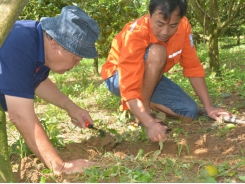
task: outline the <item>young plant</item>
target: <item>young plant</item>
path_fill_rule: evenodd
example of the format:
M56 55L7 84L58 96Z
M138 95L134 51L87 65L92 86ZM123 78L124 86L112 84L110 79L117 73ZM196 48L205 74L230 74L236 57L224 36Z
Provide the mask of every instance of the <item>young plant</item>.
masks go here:
M182 152L183 146L187 147L186 148L187 154L189 157L190 153L189 148L187 144L177 144L178 152L178 157L180 157Z
M17 140L11 145L12 146L8 148L10 148L10 155L16 154L17 155L21 157L19 158L23 158L33 153L31 151L25 142L23 137L19 134L19 136Z

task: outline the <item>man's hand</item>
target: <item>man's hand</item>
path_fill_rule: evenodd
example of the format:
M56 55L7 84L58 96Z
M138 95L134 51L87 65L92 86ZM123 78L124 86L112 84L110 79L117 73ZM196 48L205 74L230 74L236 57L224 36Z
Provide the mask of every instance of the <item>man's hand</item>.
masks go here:
M85 123L86 121L92 124L93 123L88 111L87 111L83 109L78 106L65 95L59 91L59 90L55 84L49 79L48 78L40 84L37 88L35 92L39 97L50 103L67 111L68 115L72 118L78 120L79 123L75 124L74 122L75 125L81 127L81 128L85 128Z
M212 103L209 95L206 83L204 78L202 77L190 77L189 79L197 95L198 95L202 102L204 106L209 117L214 119L219 122L222 120L218 117L221 115L232 115L231 113L223 109L219 108L215 108Z
M69 115L72 119L72 123L76 126L81 127L79 128L83 128L87 127L85 126L85 122L90 122L88 123L93 124L93 122L91 118L91 116L90 116L88 111L81 108L77 106L73 106L73 108L71 108L68 112ZM74 121L75 120L77 121Z
M163 126L162 124L155 122L153 123L152 124L152 125L147 128L148 132L148 136L149 138L152 142L156 142L160 141L165 142L167 139L166 135L167 127L168 126Z
M94 165L95 165L95 162L93 162L83 159L76 159L78 160L73 160L68 162L64 162L64 164L61 170L58 171L54 170L54 174L58 174L58 175L62 173L70 174L75 173L82 173L85 171L83 170L89 168Z
M209 117L214 119L219 122L221 122L220 114L221 115L227 115L232 116L232 113L229 112L221 108L209 107L211 108L207 108L206 110Z
M140 99L134 99L127 101L126 104L130 110L135 116L143 125L143 126L147 128L148 134L149 139L154 142L156 142L160 141L165 142L167 139L166 135L167 127L159 123L160 120L156 119L155 119L146 111L142 102Z

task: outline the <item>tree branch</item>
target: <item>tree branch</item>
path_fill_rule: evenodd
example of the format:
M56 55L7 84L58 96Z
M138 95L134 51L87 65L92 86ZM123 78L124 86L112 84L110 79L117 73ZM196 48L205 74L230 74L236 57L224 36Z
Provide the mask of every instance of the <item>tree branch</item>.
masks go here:
M196 0L191 0L189 1L191 6L192 6L193 10L195 13L196 17L200 23L204 26L206 25L204 25L208 18L208 22L210 20L210 16L209 15L205 10L203 7L204 7L204 3L205 3L204 1ZM204 13L204 17L203 15Z
M227 4L229 4L229 7L227 13L228 19L230 17L232 12L233 12L233 8L235 1L236 0L231 0L231 2Z
M228 26L230 23L231 22L237 17L238 17L241 10L245 10L245 3L243 4L242 4L238 6L237 7L234 11L234 7L233 10L233 14L234 12L233 17L231 14L230 16L227 20L222 23L221 27L222 29Z

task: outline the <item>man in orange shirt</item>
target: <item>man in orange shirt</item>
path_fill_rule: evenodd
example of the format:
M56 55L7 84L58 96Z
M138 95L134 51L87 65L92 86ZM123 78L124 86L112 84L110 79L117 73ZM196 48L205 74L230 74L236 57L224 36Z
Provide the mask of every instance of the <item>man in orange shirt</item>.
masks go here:
M164 112L169 115L182 118L186 117L194 119L198 111L198 107L195 101L188 95L176 84L165 76L163 74L171 69L175 64L179 63L183 68L184 77L188 77L191 84L204 105L208 115L215 120L219 120L219 115L224 114L231 114L223 109L214 107L210 99L204 77L205 73L196 52L191 31L191 27L186 17L185 17L187 6L186 0L150 0L149 7L149 14L143 16L131 23L126 24L123 29L113 40L107 61L102 68L101 75L108 89L114 94L121 97L124 109L128 108L147 129L149 138L153 141L166 141L166 134L167 126L162 125L151 113L151 109Z

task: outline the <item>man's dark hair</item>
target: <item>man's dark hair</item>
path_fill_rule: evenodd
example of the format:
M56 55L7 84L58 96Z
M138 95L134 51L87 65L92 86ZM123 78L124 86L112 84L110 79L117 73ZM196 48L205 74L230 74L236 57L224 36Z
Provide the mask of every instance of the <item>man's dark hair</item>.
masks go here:
M170 18L171 15L173 11L175 11L177 8L179 11L179 15L182 19L183 16L185 16L187 8L187 4L186 0L150 0L149 7L149 12L151 17L152 15L156 10L160 10L163 15L163 17L165 20Z
M47 40L53 40L53 38L44 30L42 30L44 35L49 39Z

